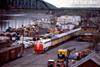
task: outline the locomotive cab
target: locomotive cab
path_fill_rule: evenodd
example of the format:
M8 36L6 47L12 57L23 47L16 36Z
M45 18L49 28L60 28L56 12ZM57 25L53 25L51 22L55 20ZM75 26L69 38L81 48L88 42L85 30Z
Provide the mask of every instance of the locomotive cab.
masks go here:
M35 40L36 40L34 44L33 48L36 54L37 53L44 53L48 46L50 46L47 41L51 39L48 39L51 37L48 35L40 35L35 38L37 39L33 38ZM45 46L44 44L45 42Z

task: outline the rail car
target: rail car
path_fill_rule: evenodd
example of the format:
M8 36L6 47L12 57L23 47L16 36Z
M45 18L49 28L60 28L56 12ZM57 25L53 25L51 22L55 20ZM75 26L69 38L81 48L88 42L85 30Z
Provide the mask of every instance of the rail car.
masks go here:
M15 42L14 43L12 39L11 38L11 37L5 35L5 37L2 33L2 35L0 35L0 67L1 67L1 65L3 65L5 63L18 58L22 56L24 51L24 45L22 44L23 43L19 44Z
M71 38L74 33L76 33L76 32L81 30L81 28L79 28L66 32L60 34L54 35L50 37L45 39L41 39L37 41L35 41L33 48L36 54L37 53L43 53L48 50L48 48L56 46L60 43L61 43Z
M79 37L76 39L79 41L89 41L90 42L94 40L97 33L98 33L98 29L96 28L89 28L85 27L87 28L81 28L81 30L79 34Z

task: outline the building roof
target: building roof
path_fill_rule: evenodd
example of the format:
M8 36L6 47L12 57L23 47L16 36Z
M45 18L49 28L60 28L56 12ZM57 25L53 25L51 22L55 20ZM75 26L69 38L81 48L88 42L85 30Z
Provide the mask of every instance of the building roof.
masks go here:
M73 64L69 67L77 67L86 62L89 60L91 60L97 64L100 65L100 54L98 54L94 52L93 52L87 56L79 61L78 61L74 64Z

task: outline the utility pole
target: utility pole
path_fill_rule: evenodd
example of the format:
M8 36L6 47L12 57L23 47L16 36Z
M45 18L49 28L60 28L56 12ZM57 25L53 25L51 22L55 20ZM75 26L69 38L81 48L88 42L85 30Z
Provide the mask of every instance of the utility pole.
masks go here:
M36 0L36 11L38 8L38 0Z

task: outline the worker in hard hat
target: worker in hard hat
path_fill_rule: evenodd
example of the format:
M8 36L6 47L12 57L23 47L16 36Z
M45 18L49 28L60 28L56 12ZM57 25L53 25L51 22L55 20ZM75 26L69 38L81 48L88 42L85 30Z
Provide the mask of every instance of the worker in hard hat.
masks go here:
M65 60L65 51L64 53L63 49L59 49L58 52L58 59L63 60Z
M69 56L70 52L68 49L59 49L58 52L58 59L62 59L67 60L65 59Z

